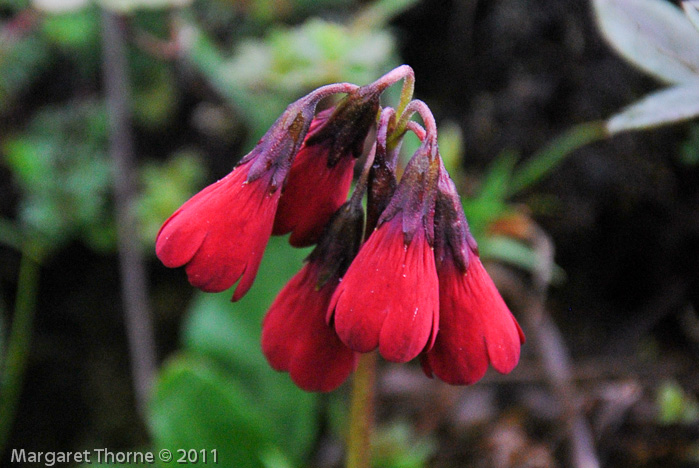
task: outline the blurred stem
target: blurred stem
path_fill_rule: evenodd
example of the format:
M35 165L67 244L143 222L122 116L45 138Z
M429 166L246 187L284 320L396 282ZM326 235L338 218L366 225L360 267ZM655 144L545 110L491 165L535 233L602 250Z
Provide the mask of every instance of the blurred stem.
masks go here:
M116 215L121 279L121 288L136 400L139 410L144 414L156 368L155 347L147 292L145 268L136 230L137 224L133 208L136 196L134 184L135 171L133 162L134 154L129 112L131 97L128 75L126 42L121 17L103 8L102 13L103 43L103 74L110 128L110 155L113 161Z
M2 454L9 439L10 430L15 416L29 354L35 312L40 270L38 260L40 253L38 247L30 241L23 247L19 270L16 300L11 330L9 336L5 364L0 375L0 454Z
M572 152L581 147L593 142L601 140L609 136L604 121L595 121L577 125L569 129L555 139L544 148L531 157L522 167L514 173L509 186L508 195L513 195L537 182L549 173Z
M372 429L374 413L374 392L377 356L375 352L361 354L357 369L354 374L352 381L349 434L347 446L347 455L346 468L371 468L371 460L370 438Z

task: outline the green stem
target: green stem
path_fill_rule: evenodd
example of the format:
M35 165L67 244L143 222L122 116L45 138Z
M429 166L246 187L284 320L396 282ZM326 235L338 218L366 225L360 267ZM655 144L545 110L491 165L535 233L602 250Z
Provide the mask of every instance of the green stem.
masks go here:
M375 352L361 355L357 369L354 374L352 384L350 407L350 419L347 450L346 468L371 468L370 438L373 424L374 410L374 391L377 357Z
M537 182L548 174L572 152L581 147L608 137L605 122L595 121L576 125L557 137L543 149L539 151L526 162L521 169L517 170L511 179L508 190L508 195L513 195Z
M12 327L8 339L8 346L5 364L0 375L0 455L8 443L10 431L16 411L28 359L34 319L40 268L37 260L39 256L37 251L30 245L26 245L22 252L19 269L17 292Z

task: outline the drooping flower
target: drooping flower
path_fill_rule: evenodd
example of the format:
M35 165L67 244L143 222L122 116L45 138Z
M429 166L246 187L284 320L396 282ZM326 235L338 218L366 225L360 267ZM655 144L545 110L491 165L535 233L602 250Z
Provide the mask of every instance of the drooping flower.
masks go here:
M300 247L310 245L317 241L324 227L334 212L346 201L352 179L355 160L362 154L365 139L376 117L379 107L379 97L386 85L371 84L362 87L348 95L334 107L319 113L314 119L303 144L292 166L281 197L273 228L273 234L280 235L292 232L289 241L292 246Z
M185 266L190 284L208 292L224 291L241 279L233 296L234 301L240 299L252 285L271 231L282 187L292 162L308 130L318 101L330 93L357 89L354 85L337 84L320 88L290 105L254 148L229 175L199 192L178 209L161 227L156 240L156 254L164 265L171 268Z
M439 330L433 347L422 356L423 369L428 377L436 376L447 383L458 385L471 384L483 378L489 363L500 373L508 373L518 364L521 344L526 340L516 320L508 308L480 260L475 241L470 234L460 201L453 182L442 166L440 176L435 215L435 252L439 286Z
M307 391L328 392L342 384L357 366L358 355L342 343L333 328L326 323L325 316L332 296L345 270L358 250L361 239L363 214L359 200L355 202L348 202L340 208L301 271L294 276L278 295L264 319L262 327L262 350L271 366L276 370L289 372L291 378L296 385Z
M436 143L432 138L424 142L410 161L390 203L378 221L377 229L371 234L350 266L333 296L328 313L328 320L332 321L341 340L350 348L359 352L369 352L378 347L380 354L389 361L406 362L417 356L422 351L431 347L437 330L439 307L438 284L432 247L434 203L439 166Z

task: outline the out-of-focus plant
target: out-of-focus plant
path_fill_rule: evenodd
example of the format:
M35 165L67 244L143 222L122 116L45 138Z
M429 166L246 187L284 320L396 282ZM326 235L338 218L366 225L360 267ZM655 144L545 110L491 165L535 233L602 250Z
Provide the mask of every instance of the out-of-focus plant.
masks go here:
M435 453L436 445L430 438L417 436L409 424L402 422L397 422L386 427L381 428L374 437L372 442L373 460L372 466L378 468L421 468L427 465L430 458Z
M248 38L237 44L233 55L229 58L217 47L203 29L190 19L183 19L178 38L180 49L187 59L244 118L252 129L248 144L257 141L272 120L283 111L287 104L307 90L328 83L342 81L367 82L398 64L394 38L383 27L390 17L403 10L382 6L391 2L382 1L347 25L313 18L296 27L275 27L262 39ZM398 4L404 9L411 5L414 1L403 1Z
M140 174L142 185L141 195L136 207L138 217L140 221L141 238L144 245L150 248L164 218L165 218L191 195L202 182L204 177L204 169L201 163L201 156L188 151L183 151L172 155L166 162L161 164L149 163L143 167Z
M626 108L605 121L579 124L566 131L524 162L520 162L517 152L505 151L494 160L474 197L463 202L472 229L481 240L480 247L484 256L504 261L530 271L534 268L537 260L532 249L526 244L527 233L531 226L528 216L516 208L510 201L512 197L529 188L548 175L576 149L624 131L640 130L687 120L699 116L699 0L683 2L684 14L667 0L593 0L597 23L608 42L628 61L671 86L651 94ZM695 130L683 149L682 160L690 164L698 160ZM554 272L553 280L561 280L563 272L557 268Z
M657 404L659 408L659 412L658 417L660 422L664 424L696 424L699 420L699 404L693 396L686 393L680 385L672 381L666 381L657 389Z
M25 133L9 138L2 142L2 149L6 156L6 161L24 191L20 204L20 220L27 229L44 237L49 245L56 249L72 238L80 238L95 249L102 250L113 247L113 227L108 208L108 198L111 185L110 166L105 154L106 138L106 123L104 109L96 102L79 102L68 106L46 110L36 116Z
M624 131L643 129L690 119L699 115L699 4L696 0L683 2L684 14L667 0L593 0L596 18L601 31L610 44L629 62L671 86L650 94L607 120L607 129L612 134Z
M317 430L318 396L295 388L286 376L270 369L259 350L260 323L273 298L268 291L278 291L300 265L308 250L289 249L284 238L275 238L270 242L257 278L265 288L254 289L233 308L227 293L213 295L199 294L191 306L183 331L183 349L165 364L155 389L149 420L156 448L176 449L183 447L205 447L218 449L219 463L227 466L250 467L300 466L307 458Z

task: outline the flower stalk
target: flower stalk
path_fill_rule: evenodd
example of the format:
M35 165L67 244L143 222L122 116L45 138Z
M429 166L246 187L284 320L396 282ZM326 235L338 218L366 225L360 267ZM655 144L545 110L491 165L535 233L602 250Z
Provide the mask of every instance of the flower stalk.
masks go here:
M377 356L375 352L363 354L360 358L358 366L353 376L350 400L350 418L347 445L346 468L371 468L371 436L374 418L374 396Z

